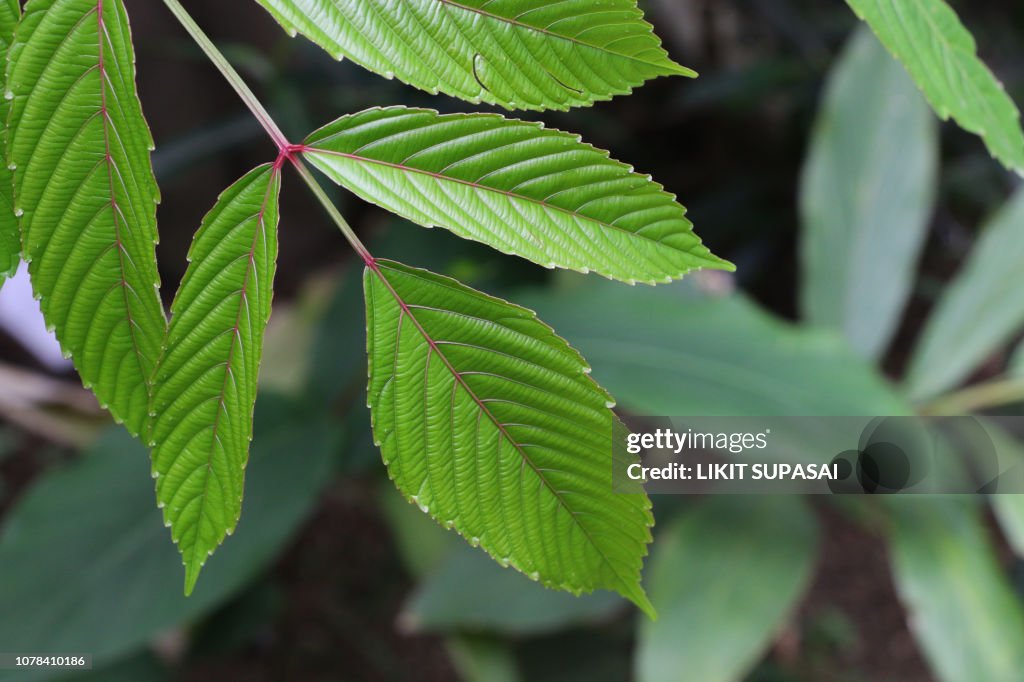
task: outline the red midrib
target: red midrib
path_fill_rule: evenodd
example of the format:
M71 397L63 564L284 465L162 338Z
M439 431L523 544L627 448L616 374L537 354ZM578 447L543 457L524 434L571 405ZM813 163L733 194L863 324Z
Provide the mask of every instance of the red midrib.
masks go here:
M634 232L605 221L531 197L513 192L492 187L476 182L459 179L439 173L416 168L410 166L383 161L355 154L331 150L313 146L303 146L302 151L306 153L316 153L340 157L359 162L378 165L408 173L421 174L435 179L462 185L478 190L502 195L512 199L534 204L572 217L586 220L611 230L623 233L630 237L644 240L659 247L674 249L665 246L663 242L652 239L638 232ZM694 255L687 250L687 254Z
M199 516L201 520L208 494L208 490L212 471L212 461L216 445L221 417L224 411L227 384L231 374L231 366L236 348L241 315L243 308L242 302L246 300L250 274L255 268L254 256L257 243L260 235L264 229L266 212L274 184L281 167L275 162L271 172L271 176L264 199L257 217L257 228L254 233L248 254L248 263L240 292L239 305L234 325L232 329L232 337L228 352L227 360L212 431L212 439L206 465L207 471L200 500ZM193 563L197 560L198 544L198 528L196 541L193 546L192 557Z
M499 421L465 381L461 373L457 371L416 317L402 297L394 288L383 273L380 264L374 261L366 264L385 286L399 306L402 314L408 317L413 323L433 352L437 354L459 384L495 426L506 440L512 445L556 499L563 510L569 514L575 524L598 553L604 563L609 566L614 574L628 583L628 579L620 573L615 565L595 541L587 529L579 520L576 514L569 507L560 493L555 489L528 455L506 429L504 424Z

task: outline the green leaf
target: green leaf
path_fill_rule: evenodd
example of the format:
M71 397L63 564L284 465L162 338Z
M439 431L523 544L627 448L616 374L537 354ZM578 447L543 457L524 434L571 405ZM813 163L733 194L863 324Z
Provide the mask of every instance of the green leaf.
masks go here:
M376 0L258 0L290 34L302 33L338 59L347 58L388 78L394 77L431 93L441 92L473 102L486 102L512 109L565 109L611 98L658 76L697 76L671 60L634 0L564 0L554 3L543 0L402 0L383 3Z
M861 355L875 359L884 352L897 328L910 291L934 203L938 165L938 132L935 118L903 68L890 57L866 27L854 35L832 73L803 172L800 196L802 220L803 308L808 321L841 331Z
M569 134L543 128L541 124L507 119L493 114L440 115L430 109L376 108L342 118L312 134L305 142L304 155L330 178L366 199L426 227L441 226L464 238L482 242L504 252L518 255L544 266L596 272L621 281L665 282L702 267L729 269L733 266L712 256L692 230L684 209L662 187Z
M698 295L686 282L656 289L631 289L604 282L589 284L559 293L548 292L516 297L537 311L600 369L602 380L630 412L649 415L762 416L792 415L809 416L891 415L906 414L904 405L872 366L854 355L843 341L830 333L793 326L765 312L740 294L719 298Z
M6 278L14 274L20 261L21 245L21 237L19 224L14 212L13 201L13 175L7 163L0 163L0 287ZM21 9L18 0L0 0L0 54L6 55L13 39L16 27L21 16ZM4 97L0 102L0 122L6 122L10 107L9 101ZM4 132L4 143L6 146L6 132Z
M886 47L907 69L941 118L946 121L951 117L963 128L982 137L991 154L1008 168L1024 174L1024 136L1019 123L1019 110L997 79L977 56L977 47L971 34L962 24L953 9L943 0L846 0L858 16L868 23Z
M915 498L911 496L890 500L892 561L897 590L909 614L908 621L937 677L944 682L961 682L965 680L988 680L999 682L1018 680L1024 664L1024 615L1018 598L1002 573L997 555L973 501L954 498Z
M270 314L277 249L278 198L280 183L279 167L267 164L250 172L224 192L197 232L189 254L190 264L174 302L166 352L159 365L154 403L153 465L158 501L186 565L186 594L191 593L205 560L236 526L240 513L264 331Z
M374 432L392 479L405 496L444 525L455 530L504 565L510 565L547 586L579 593L602 589L616 590L651 614L651 607L640 585L640 569L653 522L647 495L613 493L611 478L612 431L616 421L608 394L590 379L585 361L530 311L474 291L453 280L391 262L378 262L365 271L370 367L369 396Z
M704 682L731 682L742 679L770 644L812 580L818 535L815 517L801 499L794 497L725 497L712 497L658 534L649 569L651 598L659 610L659 621L641 623L637 660L637 682L677 682L683 669L687 678Z
M480 552L461 544L437 570L431 572L419 586L400 616L400 622L411 630L431 632L488 632L514 636L533 635L560 630L569 627L606 621L627 604L619 596L606 592L575 597L567 593L551 593L517 573L503 570Z
M8 136L8 156L15 169L15 206L22 216L25 257L30 260L30 274L45 317L66 352L70 353L85 385L92 388L102 403L134 434L142 433L147 422L152 378L166 330L155 257L157 188L149 159L153 144L141 110L134 83L134 58L127 15L121 0L29 0L12 48L7 87L13 97Z
M446 647L453 664L464 682L523 682L518 670L512 648L508 642L484 636L467 636L451 637L446 640Z
M14 650L76 651L93 653L97 667L141 648L160 634L197 621L244 588L271 565L315 507L320 492L330 483L331 459L338 436L324 419L311 419L307 408L264 392L257 407L257 438L252 454L253 470L247 482L246 514L234 536L231 549L205 571L204 580L189 599L181 594L179 569L159 513L153 505L145 447L120 429L113 429L79 458L38 478L6 516L0 544L0 641ZM0 680L22 682L35 678L24 673L0 671Z
M929 399L961 382L991 354L1010 341L1024 323L1024 298L1020 294L1024 281L1024 229L1024 191L1020 191L997 214L984 229L967 262L942 297L927 323L911 361L906 381L909 395L918 402Z

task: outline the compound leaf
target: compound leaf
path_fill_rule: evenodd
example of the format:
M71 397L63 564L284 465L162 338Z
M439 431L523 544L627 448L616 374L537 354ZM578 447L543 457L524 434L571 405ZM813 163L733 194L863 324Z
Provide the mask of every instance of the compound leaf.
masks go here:
M20 259L21 245L20 230L13 206L13 177L7 163L0 163L0 285L16 271ZM18 0L0 0L0 54L6 55L13 39L16 27L21 15L21 9ZM10 109L9 101L5 98L0 101L0 121L5 122Z
M1024 135L1019 124L1020 112L1002 85L977 55L977 47L973 37L960 21L954 10L943 0L847 0L857 15L869 24L884 45L907 69L941 118L946 121L951 117L963 128L982 137L991 154L1008 168L1024 174Z
M697 75L672 61L633 0L438 0L257 0L290 34L302 33L338 59L347 58L388 78L395 78L431 93L441 92L473 102L486 102L512 109L565 109L611 98L658 76Z
M255 169L225 191L196 234L189 256L190 263L172 307L167 351L159 364L154 402L153 465L158 501L186 566L186 593L190 593L207 558L236 525L240 515L244 475L252 433L252 418L265 327L269 318L277 250L279 168L268 164Z
M453 280L395 263L379 261L365 271L370 367L369 398L375 435L392 479L403 494L435 519L482 547L502 564L512 566L545 585L577 593L613 589L649 612L653 611L638 581L653 519L644 493L613 493L611 477L611 435L616 422L609 395L590 379L584 359L527 310L468 288Z
M659 185L573 135L543 128L541 124L514 120L491 114L440 115L430 109L376 108L342 118L316 132L305 141L304 155L330 178L366 199L426 227L442 226L456 234L546 266L596 272L621 281L666 282L703 267L728 269L733 266L711 255L696 236L682 206Z
M121 0L33 0L28 3L11 49L7 83L12 100L8 136L8 157L15 170L15 207L22 217L24 251L45 319L74 361L83 381L130 431L139 435L147 423L153 370L159 357L167 324L158 292L159 281L155 257L157 188L150 161L152 139L144 119L134 83L134 60L128 18Z

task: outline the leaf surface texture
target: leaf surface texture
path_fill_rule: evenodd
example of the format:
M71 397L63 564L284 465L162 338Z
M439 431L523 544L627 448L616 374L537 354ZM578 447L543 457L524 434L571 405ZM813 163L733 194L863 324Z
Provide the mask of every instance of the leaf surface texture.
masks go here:
M474 291L450 279L390 262L379 262L365 272L370 366L369 397L375 435L392 479L407 498L498 560L549 586L579 593L602 589L615 590L650 612L651 606L638 582L653 520L647 495L613 493L611 477L611 436L616 421L608 394L590 379L585 361L530 311Z
M8 135L8 156L15 169L15 204L22 217L25 254L30 261L30 274L47 324L55 329L62 348L71 355L83 381L132 433L140 434L146 426L153 374L166 330L155 257L157 188L149 159L153 143L135 90L133 53L128 18L121 0L34 0L28 3L11 51L7 85L13 96Z
M507 119L493 114L441 115L431 110L397 107L372 109L342 118L312 134L305 142L304 156L333 180L366 199L425 227L442 226L461 236L528 259L540 265L596 272L619 281L652 283L670 281L699 268L729 269L733 266L713 256L694 233L683 208L663 187L570 134L543 128L540 124Z
M907 69L943 121L952 118L963 128L982 137L991 154L1008 168L1024 174L1024 134L1020 126L1018 108L988 67L978 58L975 40L961 22L953 9L943 0L847 0L858 16L868 23L884 45Z
M611 98L658 76L697 75L672 61L633 0L394 0L257 0L291 34L301 33L339 59L346 58L389 78L394 77L431 93L441 92L473 102L486 102L512 109L565 109Z
M158 370L155 408L153 464L158 501L186 565L186 591L190 593L207 558L237 524L241 511L244 475L252 433L252 420L264 331L269 318L277 250L279 169L267 164L249 173L223 193L196 235L189 255L190 264L173 305L167 350Z
M0 285L16 271L20 259L21 247L20 229L13 205L13 177L7 163L0 163ZM21 15L21 9L18 0L0 0L0 53L6 55L13 39L16 27ZM0 102L0 121L6 123L10 107L9 101L4 97ZM6 131L4 137L4 144L6 149Z

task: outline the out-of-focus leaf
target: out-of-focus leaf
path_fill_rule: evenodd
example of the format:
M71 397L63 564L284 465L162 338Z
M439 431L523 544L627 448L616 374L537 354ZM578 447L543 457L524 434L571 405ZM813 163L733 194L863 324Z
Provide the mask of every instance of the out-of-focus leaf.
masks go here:
M462 636L449 638L446 642L449 653L464 682L518 682L522 679L518 672L515 659L508 646L500 640L488 637Z
M140 646L159 632L200 617L244 586L273 559L311 509L328 478L333 432L287 402L268 396L263 396L257 409L257 441L252 454L245 513L233 540L233 551L211 567L191 598L182 596L176 551L167 540L159 511L152 505L152 485L145 448L120 429L113 431L79 460L42 478L9 514L0 541L0 641L13 651L81 651L93 653L98 663L111 660ZM27 680L29 676L0 673L0 679Z
M893 569L897 590L908 612L908 622L938 679L947 682L982 680L990 682L1018 682L1024 667L1024 616L1019 598L1015 595L1001 570L993 548L974 502L955 497L902 497L889 500L891 523L890 537Z
M423 582L401 616L404 623L414 630L433 631L481 631L513 635L534 634L601 620L624 607L626 603L615 594L604 592L576 597L570 594L549 591L520 574L502 569L486 556L463 545Z
M474 102L487 102L513 109L565 109L611 98L658 76L697 76L671 60L634 0L562 0L558 2L531 0L460 0L405 0L383 3L378 0L256 0L291 34L302 33L338 59L347 58L388 78L395 78L432 93L441 92Z
M379 492L379 499L381 510L388 522L397 550L407 570L417 578L425 577L437 569L463 544L456 534L446 531L416 507L394 493L392 485L385 485Z
M741 497L712 497L659 533L649 571L649 592L660 619L641 623L637 659L637 682L678 682L685 670L685 678L705 682L736 682L752 667L794 608L811 579L817 543L817 524L810 510L800 498L759 496Z
M741 296L714 298L697 295L686 283L654 289L633 289L602 282L588 282L564 292L520 296L516 299L535 309L589 359L602 383L619 399L620 404L636 413L653 415L760 416L791 415L799 416L902 415L907 409L878 373L851 351L844 341L828 332L803 330L773 317Z
M867 28L857 30L832 73L803 172L800 196L802 220L803 309L808 321L843 332L855 350L866 357L875 358L883 353L897 327L910 290L933 204L937 177L938 140L936 119L904 69L887 53Z
M847 0L858 16L868 23L888 50L900 60L925 94L940 117L945 121L951 117L963 128L982 137L991 154L1008 168L1024 174L1024 134L1021 130L1019 110L995 76L978 57L975 39L962 24L953 9L943 0Z
M390 485L383 488L379 499L381 510L388 522L398 551L408 571L421 580L434 573L454 554L464 550L464 545L454 533L447 532L399 496L395 495ZM450 634L444 639L453 663L465 682L516 682L520 679L513 654L507 642L493 635L468 634Z
M1024 321L1024 267L1024 191L1019 191L985 228L968 261L943 296L928 322L911 362L906 382L910 397L918 401L925 400L953 387L963 380L989 355L1019 332Z
M362 290L362 269L350 266L338 279L319 325L314 329L310 349L307 389L317 399L329 404L338 399L346 390L351 388L357 377L365 378L366 361L365 356L365 329Z
M993 513L1007 542L1018 557L1024 557L1024 494L1001 493L991 495L989 499ZM1003 477L1000 482L1005 480L1010 489L1021 489L1017 487L1024 481L1024 446L1015 435L1010 433L992 421L987 421L984 429L991 439L1001 460Z

